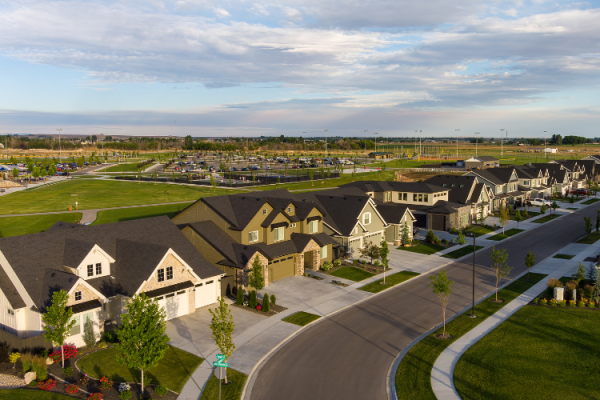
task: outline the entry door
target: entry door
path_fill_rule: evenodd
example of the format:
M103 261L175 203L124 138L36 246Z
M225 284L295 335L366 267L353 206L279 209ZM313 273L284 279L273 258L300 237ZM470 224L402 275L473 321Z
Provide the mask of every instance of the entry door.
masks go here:
M304 253L304 269L313 269L313 251L309 251Z

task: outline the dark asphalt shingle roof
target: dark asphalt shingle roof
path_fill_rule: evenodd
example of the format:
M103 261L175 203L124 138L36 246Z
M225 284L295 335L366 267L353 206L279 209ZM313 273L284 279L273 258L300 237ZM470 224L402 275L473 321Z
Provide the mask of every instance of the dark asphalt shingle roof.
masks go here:
M427 182L399 182L377 181L358 181L345 184L340 186L340 188L356 187L365 192L381 192L390 191L405 192L428 193L436 193L448 190L447 189Z
M478 156L474 158L481 160L480 161L488 162L493 161L499 161L498 159L492 156Z
M448 200L452 202L466 204L471 201L471 194L473 187L477 184L477 180L475 176L443 175L438 175L424 181L434 185L443 187L445 189L449 189Z
M490 169L478 170L472 172L491 182L498 185L509 183L511 177L514 170L513 168L488 168Z
M97 300L91 300L86 302L75 304L66 308L72 308L74 314L76 314L87 311L102 307L102 304Z
M8 300L11 305L14 309L18 309L26 306L26 304L19 293L14 285L2 267L0 265L0 288Z
M388 224L400 224L401 220L409 208L409 206L405 204L388 204L382 205L378 205L377 209L381 215Z
M111 285L112 278L102 278L87 280L89 284L107 295L113 290L119 290L121 294L132 296L158 265L153 264L158 258L158 254L163 251L161 258L165 255L166 249L170 248L188 264L196 274L203 278L219 275L223 272L207 261L167 216L158 217L83 227L75 229L57 229L47 232L12 237L0 238L0 250L5 256L38 308L42 308L51 288L61 288L70 289L68 278L63 276L63 261L68 250L68 245L74 240L91 244L96 244L117 262L110 265L114 281ZM57 273L53 278L51 272Z

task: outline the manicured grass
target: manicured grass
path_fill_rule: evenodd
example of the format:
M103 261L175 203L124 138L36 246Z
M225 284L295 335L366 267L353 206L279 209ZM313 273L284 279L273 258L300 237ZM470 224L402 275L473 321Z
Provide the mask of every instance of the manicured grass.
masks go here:
M361 290L373 293L377 293L383 291L383 290L401 283L406 281L421 274L415 272L409 271L402 271L397 273L387 276L385 280L386 284L383 284L383 279L377 280L359 288Z
M569 207L565 209L569 210L579 210L579 208Z
M130 208L125 209L107 210L98 212L97 218L93 225L115 222L132 220L136 219L153 217L157 216L166 215L170 218L191 204L192 203L184 203L180 204L171 204L165 205Z
M115 165L107 168L105 168L97 172L138 172L137 165L140 163L138 162L134 163L127 163ZM151 164L149 164L143 167L145 169L151 166Z
M144 372L144 380L145 384L160 384L175 392L179 393L192 374L203 361L203 359L192 354L170 346L163 357L156 367ZM130 369L116 361L116 356L120 353L114 348L110 348L105 350L99 351L84 357L78 360L77 364L79 368L91 377L98 379L103 376L107 376L109 380L120 382L140 382L140 372L136 370Z
M577 243L586 244L592 244L599 240L600 240L600 233L592 232L594 233L592 233L577 241Z
M532 222L537 223L546 223L559 217L561 216L557 214L553 214L551 215L547 215L543 217L532 221Z
M521 229L511 228L513 229L506 230L504 234L500 233L495 235L488 238L486 239L492 240L499 241L507 238L524 231L525 230Z
M409 247L401 246L396 249L407 251L423 254L430 255L445 249L445 247L438 245L433 244L429 243L421 242L419 244Z
M568 260L572 259L575 255L561 254L557 254L552 257L553 258L560 259L564 259Z
M458 316L446 325L446 332L452 335L452 340L441 340L434 337L442 332L442 328L426 337L411 348L401 361L395 378L395 382L398 398L404 400L435 400L436 398L431 388L431 371L435 361L445 348L511 301L543 279L547 275L531 273L531 281L527 281L527 275L513 282L498 292L498 298L505 301L501 303L494 303L484 300L475 306L475 314L477 318L470 318L470 310Z
M301 326L304 326L320 318L320 316L302 311L300 311L282 319L283 321L287 322Z
M334 276L358 282L371 277L375 275L362 269L354 267L342 267L331 273L332 276Z
M50 214L46 215L32 216L4 217L0 218L0 237L4 237L13 236L36 233L45 231L58 221L73 223L75 223L81 220L82 214L74 212L75 213Z
M12 389L10 390L0 389L0 400L64 400L73 399L73 397L67 396L52 392L48 392L36 389Z
M580 203L581 204L585 205L589 205L597 202L600 201L600 199L590 199Z
M600 324L600 313L594 310L525 306L468 349L458 361L454 374L454 381L459 395L465 399L600 399L600 387L596 379L591 379L593 372L599 368L598 355L600 351L600 332L597 328Z
M2 202L0 202L0 214L42 213L52 211L66 211L69 206L75 206L75 202L79 202L79 210L116 207L122 206L152 204L181 201L195 201L201 197L235 193L230 190L218 189L213 192L213 188L148 183L126 182L109 180L83 179L64 182L30 191L20 191L2 196Z
M221 400L240 400L248 376L238 371L227 368L227 374L228 382L232 382L227 385L221 385ZM213 374L207 383L200 400L219 400L219 385L218 372L216 372L217 376Z
M527 217L524 213L524 210L520 210L521 215L524 221L525 220L526 220L537 216L541 214L540 212L533 212L528 210ZM511 220L515 220L515 213L511 213L510 212L509 217Z
M338 178L319 180L315 180L313 185L310 180L296 183L289 183L277 185L257 186L251 189L262 190L285 189L297 191L303 191L317 190L323 188L335 187L355 181L372 180L380 180L384 181L391 177L394 177L394 171L371 172L361 173L355 173L353 179L351 170L345 170L343 175ZM278 171L272 171L275 173Z
M457 259L469 254L473 253L473 247L472 245L468 245L443 255L442 257L452 258L453 259ZM476 251L483 248L483 246L476 246L475 251Z
M467 232L471 234L475 233L475 236L478 237L489 233L494 231L495 230L482 226L474 226L464 231Z

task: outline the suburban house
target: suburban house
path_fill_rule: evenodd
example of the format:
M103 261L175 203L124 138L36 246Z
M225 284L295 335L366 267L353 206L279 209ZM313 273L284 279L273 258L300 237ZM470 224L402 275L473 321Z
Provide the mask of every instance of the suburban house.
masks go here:
M379 211L375 199L355 187L343 187L338 189L328 190L298 194L295 195L304 201L316 204L326 212L323 221L323 231L333 239L340 250L341 255L356 258L360 257L358 250L363 248L369 241L378 245L386 236L387 223ZM394 215L394 219L400 221L408 223L412 233L412 217L409 213L402 215ZM390 238L393 238L393 232L390 232Z
M376 181L359 181L340 186L344 188L355 187L384 205L404 205L408 207L415 219L413 225L417 227L436 230L448 230L452 228L460 228L470 224L471 205L456 203L449 200L449 193L450 189L424 182L398 182Z
M21 338L29 338L43 333L42 314L51 303L52 293L64 289L69 295L68 305L74 312L73 319L75 323L66 342L80 346L84 344L82 336L86 321L92 321L96 334L103 332L106 325L118 324L129 299L135 294L145 293L149 297L157 300L169 319L195 312L196 308L215 303L220 295L220 278L224 273L208 262L184 236L167 216L92 226L86 226L58 222L46 232L5 238L0 238L0 325L2 329Z
M455 175L438 175L424 181L427 183L444 188L449 188L448 201L454 203L470 205L470 223L480 218L482 211L484 217L489 214L490 206L493 195L486 185L478 182L475 176Z
M571 183L571 188L574 189L583 188L587 186L587 180L593 178L593 173L595 170L595 163L590 160L582 161L584 160L555 160L555 162L560 164L564 167L569 171L569 176ZM586 163L588 168L590 168L589 173L586 169Z
M593 167L593 171L590 164L590 168L588 163L584 164L586 167L586 171L592 171L591 174L592 175L595 182L599 182L600 180L600 167L598 166L600 163L600 155L592 155L590 156L584 157L581 161L592 161L594 162Z
M481 169L499 167L499 161L497 158L490 156L476 156L465 160L465 169Z
M491 168L471 171L465 174L465 176L473 176L477 179L478 183L482 183L487 186L491 190L493 197L491 205L492 205L491 211L498 210L501 206L515 203L520 204L524 196L523 192L518 190L519 178L514 167L508 168Z
M551 190L551 184L550 174L548 168L529 165L519 165L513 167L519 179L518 184L518 190L523 193L523 199L546 198L550 196Z
M525 165L534 168L539 168L548 172L548 179L545 185L550 187L550 191L552 194L557 193L564 195L568 194L571 188L570 171L561 164L554 162L547 163L533 163Z
M323 220L327 215L320 206L313 202L300 200L286 190L282 189L201 198L172 219L191 244L199 251L215 266L225 273L221 283L223 295L232 293L233 289L239 286L247 286L249 273L256 256L260 260L266 285L285 277L304 274L305 269L318 269L324 262L332 260L332 245L335 241L323 232Z

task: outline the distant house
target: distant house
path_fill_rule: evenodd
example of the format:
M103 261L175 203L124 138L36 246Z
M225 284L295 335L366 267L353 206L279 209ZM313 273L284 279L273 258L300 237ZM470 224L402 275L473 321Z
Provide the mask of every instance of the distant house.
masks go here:
M490 168L486 169L481 169L473 170L465 174L465 176L475 176L479 183L485 184L491 191L493 195L492 203L492 211L498 210L503 205L519 203L523 200L524 193L518 190L519 178L515 168Z
M465 169L483 169L488 168L499 167L499 161L497 158L490 156L476 156L478 157L473 157L469 159L465 160Z
M493 197L492 192L482 183L478 183L476 176L454 175L438 175L424 181L427 183L449 189L448 200L454 203L469 205L471 210L469 223L480 218L481 212L486 216L488 215L490 208L491 201Z
M368 156L369 158L380 159L387 159L392 158L394 157L394 153L388 152L370 152Z

